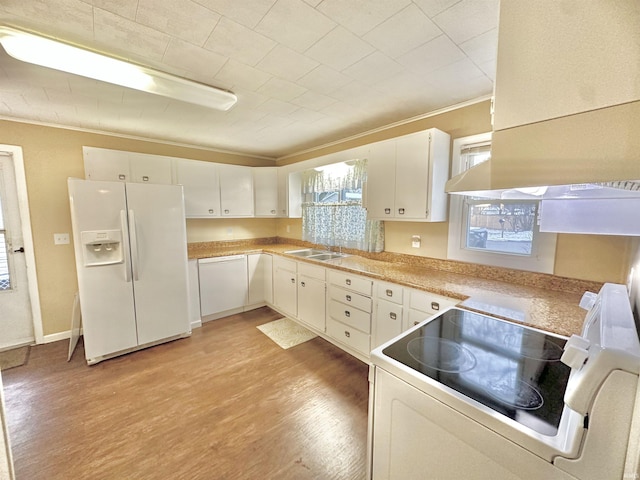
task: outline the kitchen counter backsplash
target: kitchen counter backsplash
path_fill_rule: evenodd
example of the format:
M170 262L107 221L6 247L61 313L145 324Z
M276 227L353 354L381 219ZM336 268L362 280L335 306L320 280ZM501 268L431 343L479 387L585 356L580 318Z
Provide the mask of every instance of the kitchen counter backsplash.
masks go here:
M339 269L461 300L460 306L564 335L580 333L585 313L577 304L585 291L598 292L602 283L503 268L387 252L373 253L357 250L341 249L352 256L322 262L326 267ZM192 243L188 244L188 257L193 259L264 251L279 254L298 248L327 248L323 246L284 237L269 237L256 239ZM291 257L304 261L303 257Z

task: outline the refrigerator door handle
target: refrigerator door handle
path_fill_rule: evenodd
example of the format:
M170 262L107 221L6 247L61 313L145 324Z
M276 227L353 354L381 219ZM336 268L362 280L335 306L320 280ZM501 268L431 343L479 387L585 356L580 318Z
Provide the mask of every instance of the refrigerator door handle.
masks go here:
M124 262L125 276L125 280L127 283L131 282L131 266L129 262L130 258L129 247L129 241L128 243L129 234L127 225L126 210L120 210L120 215L122 234L123 245L122 246L122 251Z
M131 252L131 260L132 264L133 276L134 281L139 281L138 269L139 271L138 258L138 247L136 227L135 218L133 209L130 209L129 212L130 232Z

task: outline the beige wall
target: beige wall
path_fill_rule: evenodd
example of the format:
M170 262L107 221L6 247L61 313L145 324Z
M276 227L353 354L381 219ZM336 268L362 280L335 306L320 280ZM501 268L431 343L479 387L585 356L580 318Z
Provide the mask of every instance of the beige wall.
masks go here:
M232 219L223 218L219 219L187 219L187 239L189 243L198 242L222 241L273 237L277 235L276 223L276 219L267 218L243 219Z
M83 145L195 159L200 160L256 166L274 165L272 161L245 156L169 145L77 131L0 120L0 144L22 146L24 160L34 243L44 334L48 335L69 330L73 296L77 289L73 245L53 245L53 233L71 233L71 226L67 188L67 177L84 177L82 150ZM238 227L226 219L221 231L227 234L228 228L232 228L234 235L246 235L254 227L246 227L245 222L240 222ZM270 220L272 227L258 226L255 233L261 235L264 231L275 232L274 220ZM202 236L202 228L197 226L191 236ZM212 228L211 236L218 237L222 234Z

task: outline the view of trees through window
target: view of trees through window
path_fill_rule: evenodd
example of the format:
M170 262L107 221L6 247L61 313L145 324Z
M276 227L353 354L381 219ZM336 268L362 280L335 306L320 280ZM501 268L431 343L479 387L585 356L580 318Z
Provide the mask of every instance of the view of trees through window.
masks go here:
M492 202L488 203L484 200L467 199L469 206L468 210L466 244L466 248L479 249L502 253L525 255L530 255L532 250L533 235L537 209L537 202L524 202L514 203Z

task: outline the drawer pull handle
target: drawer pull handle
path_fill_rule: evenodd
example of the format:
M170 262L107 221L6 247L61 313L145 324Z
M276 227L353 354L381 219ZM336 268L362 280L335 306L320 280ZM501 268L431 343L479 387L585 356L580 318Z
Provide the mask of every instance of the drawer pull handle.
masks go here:
M209 214L214 214L214 210L212 209L210 209L208 210Z
M346 285L351 285L351 281L350 279L346 279L345 281Z
M144 182L148 182L149 181L149 177L147 176L143 176L142 179Z
M295 278L291 278L291 283L295 283Z
M229 214L231 212L227 209L224 210L225 214Z
M123 181L126 180L126 175L122 174L119 174L118 177L118 179Z
M276 214L276 210L275 209L271 209L273 210L270 210L271 214Z
M350 332L349 331L345 331L344 333L347 338L351 337L350 336Z
M403 208L399 208L398 211L399 214L403 215L405 213L405 209Z
M393 291L390 289L386 289L386 296L391 297L393 296Z
M346 295L346 301L349 301L350 302L352 298L351 299L351 295Z
M344 312L346 317L350 317L350 312L348 310L344 310L346 311Z
M440 306L438 302L431 302L431 308L436 311L440 309Z
M385 214L389 214L391 213L391 209L389 208L385 208L384 211Z
M300 283L302 287L305 287L305 282L302 282Z
M396 320L397 316L396 313L392 312L390 313L390 317L392 320Z

